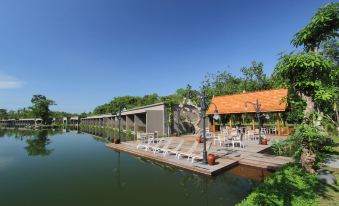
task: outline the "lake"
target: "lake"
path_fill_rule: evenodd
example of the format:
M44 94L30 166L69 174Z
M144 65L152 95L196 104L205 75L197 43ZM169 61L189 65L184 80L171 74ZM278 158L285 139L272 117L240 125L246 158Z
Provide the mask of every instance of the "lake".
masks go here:
M35 131L6 129L0 129L0 198L2 206L11 206L32 205L36 206L57 205L147 205L193 205L197 206L220 205L233 205L239 202L247 196L253 187L259 183L257 180L236 175L231 170L212 178L195 174L135 157L128 154L114 151L105 147L106 139L75 131L69 132L46 130Z

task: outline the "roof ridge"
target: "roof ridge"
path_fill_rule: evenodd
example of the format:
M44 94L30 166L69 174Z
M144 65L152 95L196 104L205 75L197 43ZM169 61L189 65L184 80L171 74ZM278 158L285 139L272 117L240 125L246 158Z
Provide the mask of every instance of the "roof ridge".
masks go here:
M287 90L287 88L279 88L277 89L261 90L250 92L241 93L233 94L229 94L218 96L213 96L213 98L211 99L218 98L226 96L232 96L246 94L250 94L262 92L268 91L279 90Z

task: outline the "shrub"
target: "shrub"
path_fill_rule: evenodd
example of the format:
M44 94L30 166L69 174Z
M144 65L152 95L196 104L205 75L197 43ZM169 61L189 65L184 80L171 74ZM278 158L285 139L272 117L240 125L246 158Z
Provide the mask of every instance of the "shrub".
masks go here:
M238 206L252 206L259 205L257 206L274 205L295 205L306 206L317 205L316 201L317 193L322 186L315 176L311 174L306 173L301 167L296 164L290 164L285 166L269 177L261 184L257 187L254 190L246 199L241 202Z

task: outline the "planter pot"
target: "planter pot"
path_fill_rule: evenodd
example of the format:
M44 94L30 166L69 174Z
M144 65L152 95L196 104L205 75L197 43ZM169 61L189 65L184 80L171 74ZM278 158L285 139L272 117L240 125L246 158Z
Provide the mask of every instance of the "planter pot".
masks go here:
M208 154L208 158L207 158L209 166L210 165L214 165L215 163L216 156L213 154Z
M197 139L198 143L202 143L203 141L202 140L202 136L199 136Z
M120 144L120 139L115 139L114 142L116 144Z
M262 145L267 145L267 139L262 139L261 142Z

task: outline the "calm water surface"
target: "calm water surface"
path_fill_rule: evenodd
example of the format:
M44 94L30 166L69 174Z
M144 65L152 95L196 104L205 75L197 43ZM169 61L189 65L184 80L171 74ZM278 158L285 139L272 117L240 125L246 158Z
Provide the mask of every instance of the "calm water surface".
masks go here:
M124 153L116 152L105 147L106 142L102 139L88 134L81 134L69 132L63 133L48 131L28 131L0 130L0 206L13 206L30 205L34 206L59 205L169 205L193 205L197 206L220 205L234 205L242 200L258 182L253 180L235 175L231 172L227 172L214 178L201 176L174 168L156 164Z

